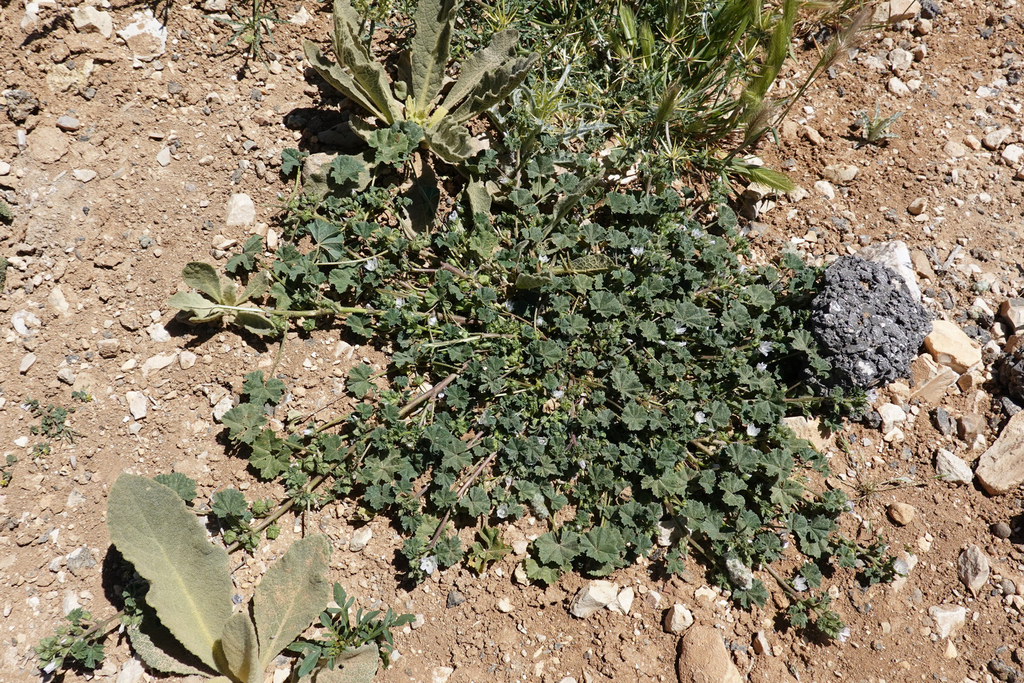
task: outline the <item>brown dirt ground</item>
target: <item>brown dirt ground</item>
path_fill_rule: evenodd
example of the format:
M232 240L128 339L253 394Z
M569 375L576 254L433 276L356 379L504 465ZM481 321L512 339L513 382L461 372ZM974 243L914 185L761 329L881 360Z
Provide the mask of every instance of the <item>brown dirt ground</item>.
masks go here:
M273 365L277 346L262 348L232 332L178 327L165 302L180 286L180 270L187 261L223 258L220 248L272 227L283 184L276 173L281 148L298 145L317 151L318 135L336 122L304 75L299 41L328 31L328 15L308 3L309 24L277 26L271 68L241 72L242 60L224 45L231 32L200 7L175 3L168 8L166 50L153 61L136 61L124 40L76 31L69 15L78 1L40 3L36 23L23 27L23 6L6 1L0 11L2 86L30 91L41 104L22 124L4 115L0 131L0 188L17 212L13 226L0 226L0 254L11 260L0 304L0 452L18 457L11 485L0 493L0 682L38 679L32 648L59 623L62 608L79 603L103 618L114 612L100 579L110 543L104 522L106 489L123 470L151 476L174 469L199 480L201 497L232 485L254 498L281 492L253 481L242 460L226 456L211 405L239 392L244 372ZM698 565L683 578L655 579L644 561L612 577L638 594L629 616L604 611L585 621L569 616L566 604L584 582L574 575L545 590L511 581L522 554L512 554L482 578L456 567L414 588L396 585L392 561L400 540L384 518L371 521L372 539L364 552L349 552L352 508L341 505L284 524L285 533L250 556L235 554L237 591L246 597L270 561L301 532L322 529L336 541L331 574L367 609L383 605L421 615L423 622L396 635L400 656L378 681L431 681L438 666L455 668L449 681L676 681L677 637L663 632L661 612L676 602L690 607L698 623L719 627L749 681L983 681L994 657L1020 667L1021 615L998 585L1005 576L1024 588L1024 551L990 532L991 523L1019 521L1022 505L1018 492L999 497L934 480L932 458L940 445L972 462L1005 421L982 376L980 387L954 388L940 402L954 418L979 413L983 442L969 443L936 430L928 403L912 406L900 442L858 424L844 432L850 452L829 444L837 484L860 496L845 531L866 540L881 532L894 549L912 551L920 560L904 585L861 588L839 575L834 602L851 629L846 643L821 644L775 628L772 610L738 611L717 590L708 590ZM1000 155L1007 144L1024 138L1019 72L1023 43L1020 6L969 1L941 2L942 13L928 25L907 21L863 36L858 50L813 86L780 130L780 146L764 145L761 155L809 190L806 199L775 197L752 226L759 254L794 248L817 260L850 252L870 243L899 238L922 255L931 247L943 263L958 244L962 249L949 270L938 274L918 255L920 282L932 310L964 325L977 297L990 308L1024 292L1021 183ZM278 371L289 377L294 410L311 412L335 400L351 363L384 361L374 349L348 346L336 330L289 336ZM76 408L69 422L78 435L73 444L54 444L51 455L32 459L34 421L22 405L27 398ZM856 146L849 129L857 110L875 110L901 113L888 146ZM981 595L972 598L956 578L955 561L962 548L974 542L989 554L993 576ZM940 604L964 605L968 623L947 641L937 637L927 608ZM890 93L889 53L924 45L927 52L899 76L913 91ZM224 205L238 191L252 196L258 213L252 227L226 227ZM828 200L814 187L828 165L855 165L859 172ZM91 679L113 681L131 655L126 643L110 639L106 663ZM801 56L779 86L782 95L811 67L815 54L797 49ZM510 544L537 536L541 523L527 519L504 532ZM885 515L892 501L912 504L917 518L897 527ZM145 6L119 2L107 8L120 30ZM145 419L131 419L125 395L142 391L150 401ZM1011 136L995 150L970 145L1002 126ZM763 630L775 653L755 654L751 640ZM78 119L81 128L67 133L55 124L65 114ZM906 208L920 196L928 199L926 212L914 217ZM72 401L72 389L89 389L92 403ZM465 603L445 608L451 590L462 592ZM30 313L27 337L12 325ZM171 364L145 372L154 356ZM289 2L280 12L290 18L301 6ZM775 606L785 606L783 593L773 590Z

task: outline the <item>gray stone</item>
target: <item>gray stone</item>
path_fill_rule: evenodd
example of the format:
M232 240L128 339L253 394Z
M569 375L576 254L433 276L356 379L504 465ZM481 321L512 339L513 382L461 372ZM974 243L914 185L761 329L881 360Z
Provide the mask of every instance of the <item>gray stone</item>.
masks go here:
M70 368L66 367L60 369L57 373L57 379L61 382L69 386L73 386L75 382L75 376Z
M1009 538L1012 534L1012 530L1009 525L1004 522L998 522L991 525L990 530L995 537L1005 539ZM1004 594L1015 594L1015 590L1009 593L1004 589ZM1003 579L1003 583L1009 582L1009 579Z
M937 452L935 460L935 470L937 476L947 482L956 484L969 485L973 479L973 474L969 466L961 459L946 449L940 448Z
M901 48L896 48L890 52L888 57L891 68L896 74L901 74L909 69L913 62L913 55L908 51Z
M986 149L995 150L1002 146L1013 133L1012 129L1008 127L1004 127L991 132L985 135L982 140L982 144Z
M131 658L124 663L115 680L114 683L138 683L145 672L142 664L137 658Z
M823 286L812 303L811 330L821 347L822 355L831 363L833 370L832 382L867 388L906 376L921 344L931 327L928 314L913 297L902 278L888 267L854 256L845 256L836 260L825 270Z
M608 581L595 580L590 582L576 594L570 605L570 613L574 616L580 618L586 618L615 601L618 595L618 585Z
M7 112L10 119L16 124L22 124L32 115L39 111L40 105L39 100L30 92L19 89L11 89L2 91L7 107Z
M980 457L975 475L985 491L991 495L1001 495L1013 490L1024 481L1024 410L1011 417L994 443Z
M976 597L988 581L990 571L988 558L978 546L972 544L963 550L957 560L957 572L960 580Z
M453 590L448 593L446 603L446 607L450 609L463 604L466 600L465 596L457 590Z
M244 227L252 225L255 221L256 215L256 210L252 199L246 194L239 193L237 194L232 194L228 201L226 208L226 218L225 222L228 227Z
M940 639L949 637L965 624L966 620L966 608L961 606L947 605L940 605L929 608L929 615L936 624L935 628L936 632Z
M719 632L714 628L702 626L694 626L687 630L680 642L680 652L677 664L678 683L743 683L744 679L733 662Z
M67 132L73 132L78 131L81 127L80 121L74 117L66 115L59 117L56 121L56 126L60 129Z
M96 566L96 561L93 557L90 550L87 546L82 546L69 553L66 558L66 565L68 570L76 577L81 576L80 572L83 572Z
M678 635L682 633L694 623L693 613L681 604L675 604L666 610L663 619L663 626L665 631L672 634Z

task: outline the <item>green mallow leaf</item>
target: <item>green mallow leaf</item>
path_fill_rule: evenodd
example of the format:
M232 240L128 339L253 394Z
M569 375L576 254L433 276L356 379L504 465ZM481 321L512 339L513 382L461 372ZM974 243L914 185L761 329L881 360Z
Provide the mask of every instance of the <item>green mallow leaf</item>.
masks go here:
M190 262L183 267L182 278L187 285L208 295L215 301L222 304L233 304L226 299L234 293L225 291L222 281L213 266L202 262Z
M196 485L196 481L179 472L174 473L155 475L154 480L172 489L187 503L192 501L197 496Z
M324 668L314 673L313 678L314 683L371 683L377 673L380 655L376 643L371 642L354 649L343 652L335 660L335 669Z
M208 666L218 669L213 651L231 614L231 598L233 591L226 550L209 543L202 525L174 490L149 478L122 473L111 488L108 503L108 526L112 542L117 549L151 585L146 599L173 636Z
M256 633L252 621L247 610L232 615L225 624L218 645L217 656L220 661L219 671L230 674L239 683L262 683L263 678Z
M239 301L243 302L255 297L255 298L262 297L269 289L271 282L269 274L265 271L260 271L251 277L240 297Z
M232 317L231 322L241 327L254 334L261 336L269 336L277 333L277 330L272 321L268 318L258 309L253 308L242 311L236 311Z
M330 544L325 535L315 535L296 541L287 552L268 571L255 591L253 599L253 611L257 626L261 669L265 669L277 654L302 633L318 616L330 598L330 583L324 578L329 566Z

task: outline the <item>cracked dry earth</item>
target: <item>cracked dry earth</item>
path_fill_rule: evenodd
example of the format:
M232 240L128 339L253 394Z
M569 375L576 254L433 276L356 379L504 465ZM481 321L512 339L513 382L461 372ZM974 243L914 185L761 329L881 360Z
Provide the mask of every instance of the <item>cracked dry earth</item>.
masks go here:
M1000 357L1021 340L1024 249L1022 213L1024 11L1014 0L901 2L882 6L879 25L814 85L759 154L787 172L803 189L780 197L753 186L744 195L754 251L765 258L791 248L819 263L897 240L908 246L908 272L945 334L920 350L911 377L878 390L872 415L835 436L807 432L830 455L835 474L826 484L844 488L857 502L844 531L866 541L880 532L910 571L894 584L862 588L845 576L832 577L834 605L849 626L849 638L831 644L804 639L774 618L787 600L775 587L769 609L744 612L704 582L701 567L666 581L643 562L615 574L619 606L579 619L568 613L570 601L588 582L574 575L547 589L517 584L511 577L542 524L529 518L504 531L515 551L482 578L455 567L414 588L397 584L392 562L400 541L385 519L371 521L366 547L353 551L351 506L338 505L285 523L282 535L250 556L234 555L236 591L246 598L270 562L303 532L323 529L334 541L331 575L366 609L386 606L418 617L396 637L398 653L380 681L833 681L1013 681L1024 667L1024 503L1012 471L988 462L994 453L1024 455L1013 414L1024 397L1009 395L996 370ZM230 485L253 497L279 497L280 489L253 481L242 460L226 456L213 411L238 395L244 373L273 365L277 346L259 347L227 330L179 327L164 302L181 287L180 268L191 260L218 261L251 233L265 234L272 246L278 194L288 190L277 174L281 148L327 149L339 119L306 79L299 46L302 36L327 35L329 16L319 4L282 2L270 64L250 71L225 43L231 32L213 19L226 8L175 3L154 20L143 4L38 1L0 6L0 191L15 211L12 225L0 224L0 253L7 261L0 307L0 453L18 458L0 498L0 682L39 679L32 648L77 604L102 618L114 613L102 575L110 545L104 518L106 490L120 472L182 472L199 481L201 498ZM356 362L384 363L385 357L331 330L287 338L278 372L288 377L294 410L309 412L336 399L347 369ZM75 408L67 422L78 436L37 458L26 400ZM65 678L129 683L152 679L115 636L102 669ZM883 117L900 112L885 146L861 145L850 124L876 107ZM781 95L796 87L817 54L795 43L796 59L777 87ZM75 390L88 390L92 403L72 399Z

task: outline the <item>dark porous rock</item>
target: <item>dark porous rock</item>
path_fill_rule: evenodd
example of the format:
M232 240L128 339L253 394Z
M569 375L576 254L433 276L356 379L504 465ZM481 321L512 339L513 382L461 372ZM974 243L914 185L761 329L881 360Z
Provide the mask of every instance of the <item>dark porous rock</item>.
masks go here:
M32 115L38 112L40 107L40 102L33 94L27 91L18 89L9 89L2 92L4 98L9 118L16 124L22 124Z
M1020 677L1020 673L1016 668L1000 659L996 658L989 661L988 666L989 671L999 680L1008 683L1016 683Z
M915 358L925 337L931 330L931 319L923 307L913 299L903 279L888 267L853 256L838 258L825 272L823 286L812 303L811 330L821 347L821 353L831 364L833 370L832 383L845 386L855 386L865 389L908 376L911 361Z
M953 421L948 411L944 408L940 406L935 409L934 414L935 425L943 435L948 436L952 433L953 427Z
M1024 401L1024 346L1019 346L1011 353L1005 354L996 362L996 368L998 380L1012 399Z
M449 609L460 605L465 602L466 599L462 593L457 590L453 590L447 595L446 606Z
M939 4L933 0L923 0L920 4L921 8L920 13L922 18L927 19L934 19L942 13L942 10Z

